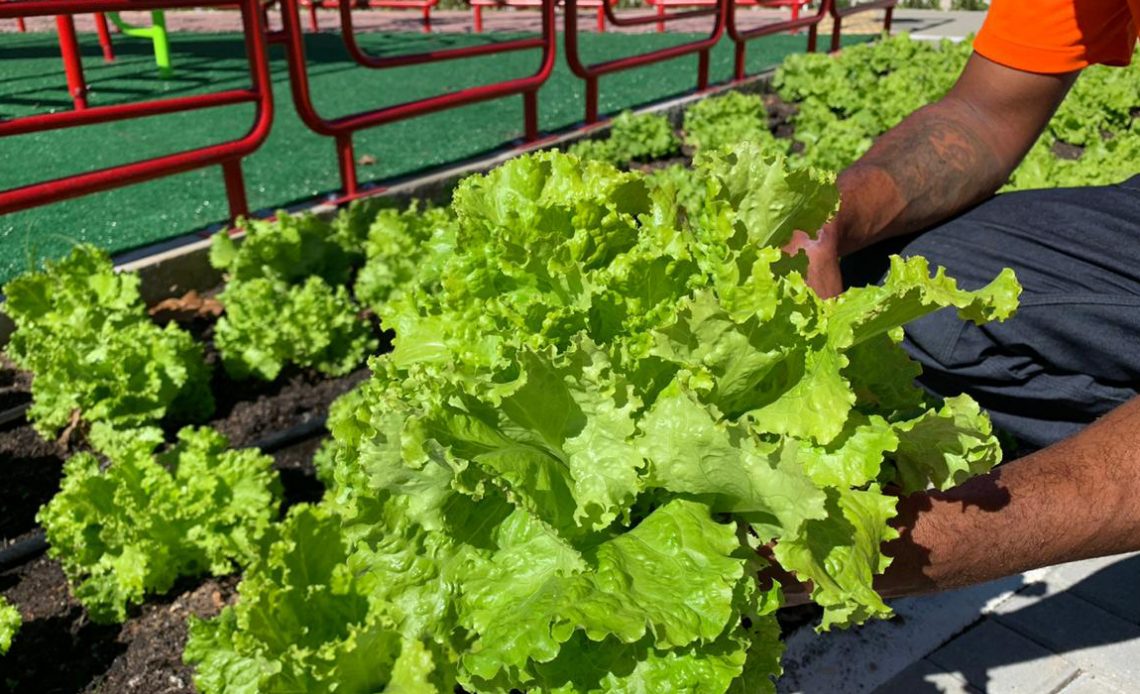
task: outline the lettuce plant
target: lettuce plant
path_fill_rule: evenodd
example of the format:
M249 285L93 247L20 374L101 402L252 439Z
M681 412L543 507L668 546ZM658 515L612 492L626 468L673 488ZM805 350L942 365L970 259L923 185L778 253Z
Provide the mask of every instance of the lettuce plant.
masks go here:
M947 488L996 464L1001 452L984 414L966 397L937 400L912 384L917 370L898 346L901 324L947 305L974 322L1005 318L1015 309L1019 287L1009 271L978 291L964 291L920 258L895 259L886 282L823 301L803 281L804 260L779 251L796 229L817 229L837 208L833 180L745 144L701 159L702 207L681 216L666 187L651 187L643 176L553 152L524 157L461 183L451 204L459 227L435 291L408 294L388 304L397 339L394 353L372 359L373 378L335 407L329 421L335 442L322 463L331 488L321 505L297 509L244 578L238 603L211 621L195 622L186 654L203 692L353 690L448 691L457 684L472 692L772 691L782 649L773 612L781 602L780 588L757 585L761 545L771 545L784 568L813 583L825 630L891 614L870 583L888 564L880 544L894 537L895 498L883 489Z
M80 245L61 261L46 264L44 271L24 274L3 286L7 299L3 309L17 326L6 351L16 365L33 372L32 403L28 415L42 435L53 436L77 417L89 423L103 423L122 428L146 425L167 417L198 422L214 410L209 385L210 372L203 360L203 348L174 323L162 329L149 320L139 292L139 277L131 273L116 273L108 254L90 245Z
M311 368L330 375L342 375L354 369L378 345L369 323L359 317L360 309L346 288L363 256L363 248L373 210L363 205L354 205L341 212L331 223L310 214L293 216L280 213L274 221L247 221L245 238L239 246L224 232L215 236L210 253L211 264L226 273L227 285L219 297L226 311L217 324L216 341L226 371L232 378L273 380L288 363Z
M0 655L5 655L10 648L12 641L19 629L22 623L22 619L19 611L2 596L0 596Z
M366 354L375 349L377 341L368 322L359 316L360 310L344 286L332 287L319 277L313 276L296 286L264 278L229 283L219 298L224 303L226 312L217 325L215 339L227 372L234 378L243 379L253 376L263 380L274 380L287 363L313 368L323 373L336 376L348 373L362 363Z
M729 91L721 95L704 99L686 109L683 126L685 143L697 150L715 150L744 141L749 141L763 145L767 152L786 152L788 143L776 139L768 128L767 113L760 95Z
M320 277L330 284L345 284L350 278L353 265L361 259L361 247L367 228L368 207L355 205L341 212L331 223L311 214L290 215L281 211L273 219L257 220L242 220L241 226L245 233L239 246L227 233L219 233L214 237L210 250L210 262L215 268L224 271L230 280L240 282L262 278L294 283L312 276Z
M679 153L681 144L668 119L664 115L650 114L637 114L627 111L618 115L613 121L608 138L581 141L571 146L568 152L582 159L606 162L618 166L627 166L634 162L647 161L663 158Z
M380 210L370 224L364 246L366 260L356 279L354 294L359 302L375 311L383 317L386 304L394 293L410 291L433 291L438 284L442 260L454 243L455 231L455 219L448 207L428 207L421 210L419 204L413 203L407 210L389 208Z
M160 453L152 452L163 442L160 430L145 428L124 432L97 426L92 429L92 444L111 461L104 466L98 457L84 451L66 461L60 492L37 514L50 544L49 554L60 561L76 596L96 622L122 622L129 606L140 603L147 594L165 592L181 576L202 574L223 575L246 563L255 555L257 546L277 513L282 490L270 457L253 450L227 450L227 438L209 428L183 428L175 445Z

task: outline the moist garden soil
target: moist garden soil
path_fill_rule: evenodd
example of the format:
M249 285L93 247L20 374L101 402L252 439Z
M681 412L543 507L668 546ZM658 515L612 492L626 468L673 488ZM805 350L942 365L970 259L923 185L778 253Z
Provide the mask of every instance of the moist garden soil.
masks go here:
M24 622L8 654L0 657L0 692L56 693L85 692L194 693L190 669L181 662L189 615L209 618L234 599L239 576L185 578L165 595L151 597L121 625L92 624L82 607L71 597L60 563L46 556L39 556L18 566L0 566L0 593L20 609ZM217 402L214 417L207 423L227 436L234 447L252 446L274 434L308 424L322 423L333 400L369 377L365 366L343 377L331 378L311 370L287 369L274 382L234 381L227 377L212 344L213 321L196 320L184 325L206 345L206 360L215 365L212 387ZM26 420L0 425L0 553L39 534L34 518L39 508L59 490L64 459L86 447L79 431L63 441L44 440ZM285 489L282 510L295 503L319 500L324 487L316 478L312 458L327 434L316 425L315 432L272 452ZM0 412L30 401L30 377L7 362L0 363ZM386 335L381 337L383 351L391 345ZM168 427L171 436L179 427Z
M123 625L92 624L82 607L71 597L60 563L44 555L16 566L0 568L0 593L20 609L24 622L7 656L0 656L0 692L39 694L86 693L193 694L192 670L181 662L190 616L210 618L235 599L239 576L185 578L164 595L150 597L145 604L132 609ZM366 366L340 378L331 378L309 370L287 369L274 382L234 381L226 376L213 342L214 315L182 315L156 314L156 321L177 320L206 346L206 360L215 366L212 387L217 402L213 419L207 423L226 435L234 447L253 446L268 436L323 419L332 400L368 378ZM0 551L36 535L35 512L58 491L64 459L85 447L81 432L74 432L64 441L46 441L26 421L0 425ZM272 453L286 492L283 507L320 498L324 487L316 478L312 460L325 435L322 430ZM30 402L30 377L0 359L0 412ZM795 131L790 119L797 109L773 94L764 94L771 129L778 137L791 138ZM780 610L779 617L784 635L819 619L820 608L810 605ZM639 169L650 170L677 163L690 163L687 155L637 165ZM390 348L390 334L383 334L381 352ZM171 438L179 424L166 427Z

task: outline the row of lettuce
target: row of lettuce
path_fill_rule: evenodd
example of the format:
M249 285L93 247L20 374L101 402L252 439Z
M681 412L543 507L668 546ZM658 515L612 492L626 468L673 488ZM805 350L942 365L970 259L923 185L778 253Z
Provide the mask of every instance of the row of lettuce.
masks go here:
M119 622L149 594L165 592L182 576L227 574L253 561L270 525L278 520L283 489L269 457L254 450L232 450L223 434L202 425L213 414L212 369L205 358L205 346L175 322L160 328L148 315L135 272L116 272L107 253L90 246L78 246L65 258L6 283L3 310L16 326L5 352L15 365L32 373L32 401L26 415L43 438L79 441L78 452L66 460L60 490L37 514L54 556L61 562L74 594L95 622ZM226 274L225 314L214 327L214 342L229 377L273 380L287 363L338 376L359 367L378 345L373 323L362 318L371 297L382 297L400 258L381 258L391 236L399 244L415 243L402 237L401 219L429 219L412 212L356 204L328 223L310 215L249 222L240 249L223 233L214 238L210 261ZM21 620L18 611L0 597L0 653L7 651Z
M90 246L77 246L67 258L6 283L4 311L17 327L4 352L16 366L34 374L29 420L46 440L78 434L86 450L67 459L60 493L38 514L56 558L61 560L75 595L95 622L119 622L149 594L166 592L180 576L228 573L251 562L281 504L281 487L268 457L251 450L231 451L225 438L208 427L185 427L170 446L159 424L202 423L214 412L211 376L202 345L175 322L159 328L148 316L136 273L116 272L107 253ZM454 242L455 222L449 208L414 205L404 211L356 203L328 222L310 214L244 222L241 246L224 233L213 238L210 263L225 274L224 314L215 326L213 340L229 377L273 380L290 364L338 377L359 366L377 347L375 332L365 316L381 307L393 290L416 281L431 283L438 273L422 265L429 255L439 263ZM20 612L0 595L0 654L7 652L21 623Z
M910 113L947 93L971 55L970 41L933 43L912 40L904 34L874 44L846 49L835 60L815 53L789 56L776 74L774 86L786 101L797 103L798 111L794 118L796 140L804 145L803 157L811 165L833 170L843 169L869 148L874 138L897 124ZM1140 155L1140 48L1129 67L1092 66L1084 71L1008 184L1006 190L1112 184L1135 174L1135 164ZM1069 157L1057 156L1058 145L1068 145Z
M188 380L201 369L160 357L202 353L185 332L148 323L132 275L112 273L105 257L90 249L10 284L7 310L18 323L11 356L42 378L33 357L50 348L79 360L70 376L102 406L75 399L52 426L35 406L36 426L53 435L79 412L93 452L71 457L61 492L39 514L53 551L94 620L118 621L148 593L166 590L179 575L244 570L238 601L215 619L193 622L186 654L203 692L449 690L458 684L470 691L764 691L779 671L778 588L755 580L765 563L755 549L770 544L782 565L813 585L827 628L890 614L870 583L888 562L880 552L896 502L882 488L948 487L995 464L1001 453L984 416L968 397L936 402L911 383L916 370L898 346L900 323L949 304L974 321L1005 318L1015 307L1018 285L1008 272L978 292L963 292L919 258L896 261L885 284L822 301L803 283L803 260L780 253L795 228L818 228L838 205L832 176L796 166L750 142L699 155L693 179L705 184L682 202L672 182L559 153L529 155L461 183L448 209L347 209L329 224L305 216L252 225L240 247L218 236L211 259L228 274L216 339L230 373L270 376L290 361L340 373L353 362L342 350L374 350L361 313L373 310L396 335L394 353L371 358L372 380L333 405L330 441L317 458L326 496L275 519L280 487L264 454L227 449L225 439L207 428L184 428L169 446L155 425L191 392L185 411L201 416L208 393ZM133 352L147 350L114 378L103 371ZM98 393L125 383L144 387L102 402ZM314 322L296 335L284 324L307 314Z
M298 507L276 526L242 579L237 603L212 620L193 622L186 653L203 691L448 691L458 684L468 691L771 691L781 649L774 613L781 589L756 582L766 563L755 550L769 544L782 565L813 584L826 629L891 614L870 584L887 563L879 545L891 537L895 501L883 485L909 490L950 486L995 464L1001 455L985 417L968 397L936 402L912 384L915 368L898 346L900 323L946 305L975 321L1005 318L1016 306L1018 286L1008 271L978 292L964 292L920 258L895 261L886 283L822 302L803 282L803 262L779 251L796 228L817 228L834 212L838 199L831 177L794 166L750 143L698 157L699 201L682 212L671 184L555 152L522 157L460 184L450 208L451 230L412 250L413 273L377 309L396 335L394 352L371 359L372 379L335 405L329 421L333 439L319 456L328 491L321 503Z
M789 55L774 75L773 86L782 100L796 108L789 121L795 132L788 138L776 137L769 129L769 119L761 97L735 94L703 101L687 111L682 125L683 139L677 138L664 117L626 115L616 119L611 139L582 145L578 154L620 165L678 155L683 145L696 150L703 145L718 147L744 138L763 144L766 150L788 154L792 159L823 170L840 171L868 150L874 140L915 110L947 94L971 54L971 42L920 42L902 34L881 41L846 48L839 55L805 54ZM1140 52L1130 66L1122 68L1096 66L1086 69L1006 186L1007 190L1115 184L1136 173L1134 163L1140 155ZM691 174L679 163L654 173L683 184Z
M523 691L772 691L782 649L773 612L782 600L779 586L756 582L766 563L755 550L768 545L783 567L811 583L827 629L890 615L871 582L889 563L880 546L892 537L895 498L883 489L947 488L998 463L1001 453L985 416L967 396L938 401L912 384L918 370L899 346L902 324L947 305L974 322L1005 318L1015 309L1019 287L1009 271L978 291L966 293L920 258L895 259L885 283L821 301L803 282L804 261L779 251L795 229L817 229L838 206L833 176L786 159L757 98L738 95L702 102L686 114L683 144L697 151L696 163L643 174L611 165L672 156L681 144L665 121L625 116L609 140L519 158L460 184L449 207L350 207L330 222L299 216L249 224L242 244L217 236L210 259L228 275L214 341L231 376L274 379L288 363L341 375L377 350L371 315L395 333L394 352L370 357L371 380L334 403L317 467L327 492L319 503L299 504L279 520L280 484L266 455L235 449L208 427L186 427L169 443L157 425L204 420L212 409L202 347L175 325L159 328L148 320L133 275L112 272L106 256L89 248L5 287L17 329L8 353L35 374L32 419L47 437L80 423L90 447L68 460L63 488L39 516L77 596L96 621L121 621L147 594L167 590L178 576L244 570L237 601L212 620L193 620L185 655L203 692ZM19 615L0 605L0 648ZM904 43L892 39L882 51L887 66Z

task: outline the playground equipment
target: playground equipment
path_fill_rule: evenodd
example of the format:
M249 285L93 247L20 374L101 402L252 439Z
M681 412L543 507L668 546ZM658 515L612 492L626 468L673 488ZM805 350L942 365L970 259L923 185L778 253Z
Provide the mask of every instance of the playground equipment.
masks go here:
M791 11L791 21L799 19L800 9L810 4L811 0L734 0L733 8L741 6L774 8L779 7L789 7ZM683 7L704 7L716 5L715 0L644 0L647 4L654 7L659 18L666 16L668 8ZM660 33L665 31L665 21L657 21L656 30Z
M829 14L833 20L831 50L838 50L843 17L874 9L885 9L885 28L889 31L895 0L875 0L841 9L831 0L821 0L816 12L742 31L738 24L734 0L658 0L655 15L617 16L612 0L472 0L471 5L538 4L542 26L539 36L480 45L385 57L367 54L357 41L351 3L332 0L339 12L344 45L355 63L366 69L387 69L525 50L539 51L539 67L532 74L331 118L322 115L313 102L300 11L308 0L279 0L282 29L268 30L268 13L273 0L21 0L13 2L0 1L0 20L54 16L74 110L0 120L0 137L241 104L253 104L255 112L248 132L235 140L0 191L0 214L216 165L222 167L231 219L249 213L240 161L263 144L274 117L266 52L269 44L281 45L285 51L292 99L301 121L314 132L333 139L342 187L335 201L345 201L384 189L379 186L363 187L358 183L352 136L358 131L443 110L512 95L522 95L525 141L538 140L538 92L553 70L556 51L555 3L564 2L566 58L571 71L585 82L585 124L598 122L599 79L605 75L695 53L698 57L696 90L709 87L709 52L726 32L735 44L735 79L743 79L746 42L771 34L808 28L808 51L816 50L818 24ZM106 60L115 59L103 13L130 35L150 38L156 47L156 61L168 76L171 65L164 10L193 7L240 9L250 80L249 87L189 96L152 99L127 104L88 106L73 16L93 12ZM608 24L623 27L672 22L697 17L711 18L708 35L677 45L592 64L583 61L579 45L579 9L597 9L599 31ZM120 20L119 11L151 11L153 27L133 27ZM372 8L380 2L425 3L434 8L435 0L370 0ZM759 3L799 2L803 0L754 0Z
M169 40L165 20L165 12L161 10L154 10L150 12L151 20L151 26L147 27L132 25L122 20L118 12L112 12L107 15L124 36L151 40L159 75L162 79L167 79L173 76L173 68L171 62Z
M737 17L735 5L729 7L727 21L727 32L734 45L734 79L739 80L746 77L746 51L748 42L765 36L788 32L797 32L804 27L808 29L807 52L816 52L819 25L832 8L834 0L821 0L817 11L811 15L801 16L796 12L790 20L771 23L743 30L737 26Z
M480 34L483 30L483 8L540 8L543 0L467 0L473 11L473 31ZM596 30L604 33L606 26L606 17L603 5L607 3L611 5L617 4L617 0L581 0L578 4L579 8L595 10L596 18ZM564 5L564 0L558 0L558 5Z
M422 31L429 34L431 30L431 10L437 6L439 0L351 0L349 4L354 7L363 8L418 9L422 14ZM343 3L339 0L301 0L300 4L307 9L311 32L320 32L317 8L332 9L339 9Z
M713 24L707 37L657 50L592 64L585 64L581 58L578 39L578 0L566 0L564 37L567 60L572 72L585 81L585 124L592 124L598 121L598 83L600 76L695 53L698 55L697 90L702 91L708 88L709 54L713 46L719 41L724 29L725 7L732 0L714 0L711 7L653 16L618 17L609 3L602 5L606 20L616 26L635 26L658 22L666 22L695 17L713 16Z
M0 121L0 137L32 133L245 103L255 105L253 123L245 135L235 140L0 191L0 215L10 212L215 165L222 166L231 218L249 214L240 161L260 146L269 132L273 112L262 10L258 0L23 0L15 3L0 3L0 19L55 15L66 66L80 65L73 18L75 14L91 12L116 12L135 9L158 10L182 7L234 7L240 8L251 82L248 88L106 106L87 106L82 88L78 92L69 70L69 85L77 102L76 110L41 114Z
M280 0L283 29L269 36L269 42L283 45L286 51L293 101L301 120L314 132L334 139L342 186L341 201L359 197L362 192L357 179L352 135L358 131L429 113L511 95L522 94L524 107L524 130L527 141L538 138L537 91L553 71L557 40L554 19L554 0L542 0L542 31L540 37L515 39L503 42L390 57L373 56L364 52L356 40L351 7L345 3L339 4L343 40L350 55L361 66L372 69L384 69L532 49L541 49L541 63L537 71L529 76L467 88L439 95L334 118L326 118L319 113L313 102L309 81L303 34L300 24L300 0Z
M827 0L830 5L830 11L833 21L830 48L831 52L839 51L841 43L841 34L842 20L846 17L856 14L877 9L884 9L884 32L889 33L891 28L893 12L898 0L871 0L864 2L853 3L841 9L834 0Z

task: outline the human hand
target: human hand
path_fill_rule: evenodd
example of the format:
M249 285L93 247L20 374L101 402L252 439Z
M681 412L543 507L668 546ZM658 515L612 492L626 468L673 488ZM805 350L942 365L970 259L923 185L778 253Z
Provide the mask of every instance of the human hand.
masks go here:
M806 283L822 298L826 299L837 295L843 291L842 277L840 272L837 233L832 223L830 223L821 228L814 239L802 231L796 231L792 239L783 249L786 254L794 255L802 251L806 253L808 260Z

